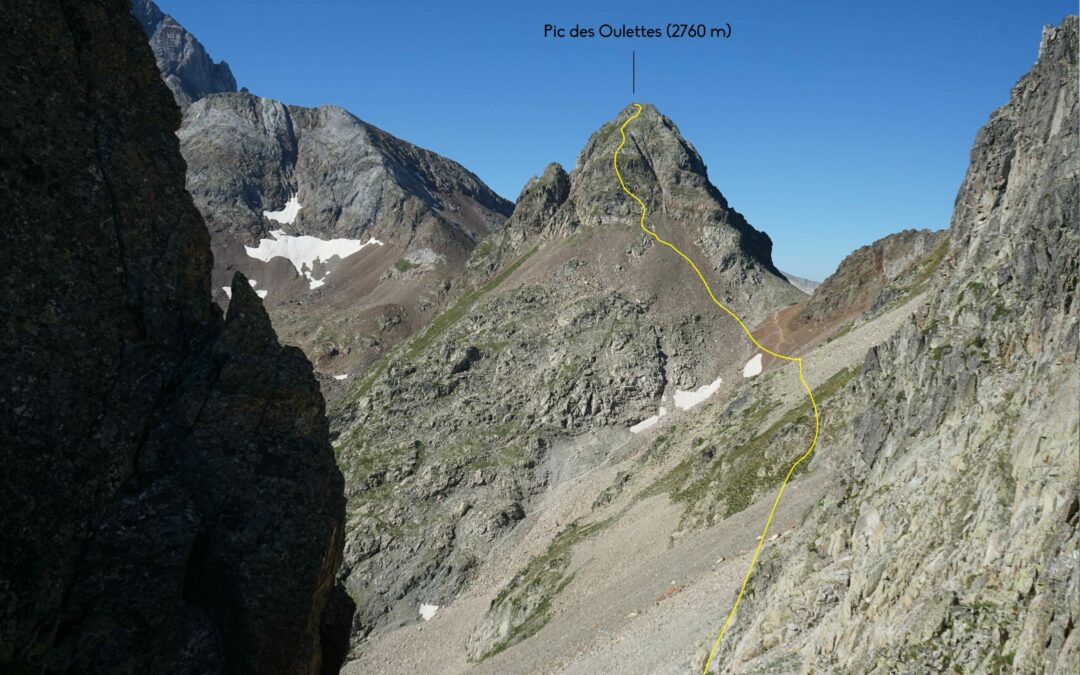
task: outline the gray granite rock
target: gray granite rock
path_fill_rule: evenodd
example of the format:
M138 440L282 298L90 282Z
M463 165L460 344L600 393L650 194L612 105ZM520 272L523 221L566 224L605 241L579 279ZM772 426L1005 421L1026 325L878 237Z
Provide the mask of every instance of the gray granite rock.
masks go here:
M224 92L235 92L238 86L226 61L214 62L199 41L169 15L162 12L152 0L132 0L132 10L148 38L162 77L172 93L177 104L183 110L196 101L210 94Z
M1080 277L1077 81L1077 17L1044 30L1038 61L975 138L970 167L958 194L943 261L930 281L927 307L890 339L871 352L845 406L832 406L828 423L842 435L816 460L836 467L845 480L796 531L764 559L752 584L760 591L745 601L716 661L716 668L750 672L832 671L845 672L1073 672L1080 661L1080 579L1078 525L1078 343L1076 295Z

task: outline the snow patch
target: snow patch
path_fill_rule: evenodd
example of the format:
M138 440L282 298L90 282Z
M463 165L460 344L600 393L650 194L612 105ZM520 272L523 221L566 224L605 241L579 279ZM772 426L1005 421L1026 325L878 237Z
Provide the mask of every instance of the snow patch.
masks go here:
M437 605L425 604L421 604L419 610L420 616L426 621L430 621L434 616L439 608Z
M256 290L256 293L259 298L264 299L268 296L268 290ZM232 291L230 286L223 286L222 288L228 298L231 300L232 296ZM257 283L255 280L249 280L249 285L254 288Z
M302 207L298 200L298 195L293 195L288 201L283 209L279 211L262 211L263 216L274 221L285 224L292 224Z
M758 353L745 364L742 374L744 378L748 378L756 376L762 372L762 354Z
M335 375L334 374L333 379L338 380L344 380L348 378L348 374L341 374L339 375Z
M316 279L313 272L315 264L319 262L326 262L335 257L343 260L371 244L382 246L383 242L373 238L363 241L344 238L325 240L310 235L293 236L284 234L282 230L275 230L270 232L272 239L261 239L257 247L245 247L247 254L252 257L266 262L275 257L283 257L289 260L297 271L308 279L310 288L315 289L325 284L325 275L320 279Z
M722 379L719 377L710 384L702 386L695 390L689 391L676 390L673 396L675 405L679 410L687 410L697 405L705 400L717 391L721 385Z
M630 433L640 433L656 425L660 419L660 415L654 415L630 427Z
M259 298L264 299L268 296L268 290L256 290L256 294ZM254 289L258 284L257 280L253 279L249 279L249 285Z

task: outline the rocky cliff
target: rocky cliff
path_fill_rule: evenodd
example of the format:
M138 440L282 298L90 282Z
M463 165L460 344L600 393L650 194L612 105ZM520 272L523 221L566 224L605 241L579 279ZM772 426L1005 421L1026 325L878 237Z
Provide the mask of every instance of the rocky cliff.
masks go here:
M332 586L343 543L343 482L330 448L323 401L309 364L299 350L279 345L261 302L242 274L232 279L232 301L225 317L210 298L211 251L208 233L184 186L184 165L174 133L181 119L127 2L119 0L6 2L0 10L0 84L8 97L0 115L0 188L8 224L0 233L4 326L0 343L0 411L0 598L0 670L7 672L333 672L340 665L351 606Z
M944 251L947 243L942 240L941 233L927 230L906 230L886 236L870 245L855 250L842 261L837 270L815 289L813 295L796 316L799 324L817 324L843 322L861 314L869 309L884 307L900 298L916 294L922 289L916 287L920 280L918 264L940 244L939 257ZM927 266L922 282L934 271Z
M842 424L847 437L826 447L819 463L835 467L843 480L818 508L812 510L792 537L766 555L749 602L743 605L721 652L718 668L752 672L835 670L850 672L1073 672L1080 661L1078 531L1077 317L1078 259L1077 18L1069 17L1058 27L1045 29L1037 62L976 137L969 170L958 194L943 261L931 280L927 306L891 338L868 354L846 410L834 412L834 425Z
M224 92L235 92L238 87L227 62L215 63L200 42L169 15L162 12L152 0L133 0L132 9L148 39L163 79L172 93L177 104L183 110L196 101L210 94Z

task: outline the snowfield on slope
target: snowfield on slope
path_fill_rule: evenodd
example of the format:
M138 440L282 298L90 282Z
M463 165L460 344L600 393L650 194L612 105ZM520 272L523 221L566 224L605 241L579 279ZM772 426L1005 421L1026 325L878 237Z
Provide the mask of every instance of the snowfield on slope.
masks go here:
M282 257L288 259L297 271L308 279L310 288L315 289L325 284L326 273L317 279L314 275L315 263L326 262L335 257L343 260L371 244L382 246L383 242L373 238L365 241L344 238L325 240L309 235L292 236L284 234L283 230L275 230L270 232L272 239L261 239L257 247L245 247L247 255L265 262L275 257Z

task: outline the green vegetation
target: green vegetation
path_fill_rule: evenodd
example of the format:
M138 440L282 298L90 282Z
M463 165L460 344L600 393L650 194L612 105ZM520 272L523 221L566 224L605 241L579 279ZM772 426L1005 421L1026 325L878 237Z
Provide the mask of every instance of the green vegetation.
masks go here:
M994 673L1001 673L1012 672L1014 668L1012 668L1015 657L1015 651L1010 651L1010 652L998 654L994 656L991 665Z
M932 250L927 253L913 265L913 276L911 282L905 286L897 286L897 297L886 306L875 313L875 317L900 305L923 292L928 284L943 262L949 249L949 237L946 232L940 237L938 242ZM901 278L907 277L905 273Z
M406 259L403 258L396 261L393 266L398 271L403 273L417 267L417 265Z
M404 355L404 359L411 360L421 353L438 337L467 313L481 297L498 286L515 271L532 255L537 251L538 247L535 247L523 255L478 290L472 291L460 299L451 307L435 318L421 335L412 341Z
M829 343L842 337L852 331L856 325L854 320L845 325L827 338L826 343Z
M806 450L802 446L808 444L813 430L813 413L809 401L789 410L764 431L729 446L732 430L726 428L714 439L718 446L718 457L705 463L698 455L687 458L639 495L639 498L667 492L674 501L685 504L684 519L692 518L709 527L719 520L744 510L760 491L780 484L794 460ZM733 430L757 430L778 404L765 398L756 401L745 409ZM858 369L853 367L841 370L813 391L819 407L853 379ZM777 445L785 444L785 453L791 456L779 461ZM793 443L785 443L791 437L797 437L799 448L795 449ZM795 476L801 473L808 467L805 461L796 470ZM792 453L786 453L787 446L792 446Z
M552 599L572 581L574 575L567 575L573 548L578 543L608 527L618 516L584 525L576 521L558 534L543 554L533 557L529 562L498 595L491 605L489 615L506 607L510 608L511 633L482 654L478 660L486 659L530 637L540 630L550 620L550 607ZM519 616L524 611L524 617Z
M491 254L494 249L494 246L489 238L484 238L474 249L471 256L478 259L481 258L486 257Z
M344 402L348 404L354 403L364 396L369 392L375 381L386 369L389 364L391 357L397 350L396 348L386 352L379 358L371 364L370 364L356 384L349 391Z
M949 249L949 234L942 234L936 246L917 263L915 277L906 297L912 297L922 292L926 284L941 265Z
M933 361L940 361L942 357L952 352L953 348L951 345L945 344L933 348L931 351L930 356Z
M414 358L430 345L434 340L468 312L479 298L500 284L538 249L534 248L520 258L481 288L468 294L433 320L423 334L414 340L404 355L405 360ZM368 393L376 380L388 367L392 357L398 350L396 348L387 352L369 366L364 374L350 390L344 403L354 403ZM394 266L400 269L399 263L412 264L400 259Z

